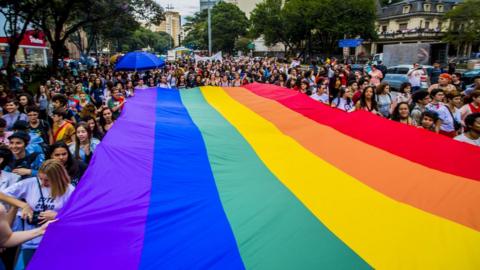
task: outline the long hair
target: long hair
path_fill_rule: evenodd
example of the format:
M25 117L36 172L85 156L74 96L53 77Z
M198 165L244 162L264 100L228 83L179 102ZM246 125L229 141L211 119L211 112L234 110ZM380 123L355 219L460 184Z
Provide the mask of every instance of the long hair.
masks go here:
M379 84L376 88L376 93L377 95L381 95L383 94L386 87L390 85L386 82L383 82Z
M75 133L81 127L83 127L86 131L88 135L88 144L89 146L92 138L92 132L86 122L79 122L75 127ZM81 143L77 135L75 135L75 149L74 158L78 159L82 159L80 157L79 151L80 153L80 143Z
M338 106L340 103L340 99L342 99L346 92L347 88L345 87L340 87L339 92L337 94L336 98L333 100L337 100L337 102L336 106ZM347 105L352 105L353 102L351 98L350 97L346 99Z
M375 88L372 86L367 86L362 92L362 93L360 97L360 104L361 108L367 108L369 111L378 110L378 104L377 104ZM373 90L372 91L371 104L371 108L366 107L368 106L366 99L366 91L369 89Z
M399 112L401 104L402 105L406 105L409 109L409 104L406 102L401 102L397 104L392 114L391 119L398 122L401 120L401 117Z
M26 113L26 109L27 107L35 105L35 103L32 96L30 94L26 93L22 93L17 96L17 98L19 101L21 97L24 96L27 98L27 104L25 105L21 105L19 102L19 106L18 110L23 113Z
M47 156L48 160L53 158L52 156L54 151L59 148L64 148L67 152L67 160L65 165L66 171L67 169L69 176L73 176L77 174L79 170L79 166L78 162L74 159L72 154L69 150L69 147L62 141L58 141L60 142L56 142L50 146L48 150Z
M45 90L45 95L48 101L50 101L50 97L51 98L48 92L49 92L48 88L45 85L41 84L38 88L35 95L35 102L37 102L38 103L42 94L41 93L40 89L42 86Z
M63 195L66 193L68 186L70 182L70 177L67 172L63 165L62 165L60 161L53 159L51 159L44 162L40 168L38 173L42 173L46 174L49 180L51 189L51 197L54 199Z
M103 115L103 114L106 110L110 110L112 113L112 121L115 121L116 120L113 114L113 111L109 108L104 108L100 113L99 119L99 123L102 128L103 129L105 130L106 123L107 124L105 119Z
M95 124L95 126L93 130L92 131L92 137L99 139L97 140L102 140L104 135L102 132L103 131L100 131L96 118L89 115L86 116L81 118L81 121L84 122L88 123L91 120L93 120Z

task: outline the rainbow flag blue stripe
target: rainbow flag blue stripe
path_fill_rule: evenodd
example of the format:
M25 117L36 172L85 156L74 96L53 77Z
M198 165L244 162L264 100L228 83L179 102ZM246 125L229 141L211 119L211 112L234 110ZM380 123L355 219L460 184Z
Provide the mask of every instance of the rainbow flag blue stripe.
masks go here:
M184 90L150 89L140 90L128 103L122 115L97 149L89 168L70 200L59 215L59 221L50 226L28 269L178 269L480 269L480 173L475 166L480 158L480 149L392 121L385 120L365 112L346 113L330 108L296 92L269 85L252 84L241 88L206 87ZM447 158L439 154L446 152L463 159ZM433 149L426 152L413 151L419 147ZM406 142L393 143L400 138L411 138Z

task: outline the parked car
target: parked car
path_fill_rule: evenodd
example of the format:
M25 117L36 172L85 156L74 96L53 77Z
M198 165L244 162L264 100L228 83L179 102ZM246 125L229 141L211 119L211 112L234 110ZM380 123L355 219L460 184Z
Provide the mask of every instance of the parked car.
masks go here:
M354 71L363 71L364 69L364 65L358 64L352 64L351 66L351 70Z
M463 73L461 79L464 83L464 85L468 85L473 83L474 79L479 76L480 76L480 69L472 69L474 70L470 70Z
M407 75L409 71L413 69L413 65L399 65L397 66L389 67L383 80L383 82L388 82L393 92L394 91L398 91L402 83L409 82ZM424 74L421 78L421 89L424 90L428 89L429 85L429 79L428 74L430 74L434 66L421 66L424 70Z

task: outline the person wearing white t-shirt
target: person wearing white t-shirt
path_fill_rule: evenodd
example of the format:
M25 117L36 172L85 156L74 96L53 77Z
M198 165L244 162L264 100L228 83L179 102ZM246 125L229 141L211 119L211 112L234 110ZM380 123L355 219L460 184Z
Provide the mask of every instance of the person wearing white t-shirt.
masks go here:
M421 75L422 77L425 73L425 71L420 66L418 63L415 63L413 69L410 70L407 74L407 76L412 88L412 92L416 92L416 91L420 90L421 86Z
M0 146L0 192L19 181L20 177L19 175L10 172L4 171L4 168L10 163L13 158L13 153L5 146Z
M470 144L477 146L480 146L480 113L475 113L468 115L465 119L465 123L467 130L466 132L454 138L455 140Z
M159 81L158 87L163 88L165 88L170 89L171 87L172 86L168 83L167 78L167 76L163 75L161 77L160 83Z
M331 107L339 109L346 112L351 112L355 110L355 108L353 102L351 98L353 93L351 92L350 88L341 87L339 91L338 96L334 99L332 100Z
M329 97L328 92L325 85L321 84L320 87L317 88L317 92L316 90L315 93L310 96L312 99L316 100L325 104L329 104Z
M134 88L139 89L144 89L148 88L148 86L144 84L144 80L142 79L141 78L138 82L137 86Z
M75 188L70 183L70 179L67 172L62 164L58 160L50 159L43 163L38 172L38 177L32 177L16 183L0 193L0 200L13 206L19 208L13 227L13 231L25 231L34 229L49 221L55 220L58 212L67 202ZM21 250L18 261L18 265L27 265L38 247L42 238L38 237L22 244Z

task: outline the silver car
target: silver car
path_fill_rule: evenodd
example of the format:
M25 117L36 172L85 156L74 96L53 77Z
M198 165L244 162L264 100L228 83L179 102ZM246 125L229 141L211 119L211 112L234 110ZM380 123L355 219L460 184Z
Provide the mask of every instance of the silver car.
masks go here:
M408 75L407 77L408 72L414 68L413 65L399 65L397 66L389 67L383 80L383 82L387 82L390 86L393 91L398 91L403 83L409 82ZM424 75L422 75L421 80L421 90L425 90L429 88L430 82L428 74L430 74L434 66L426 66L422 66L424 71Z

